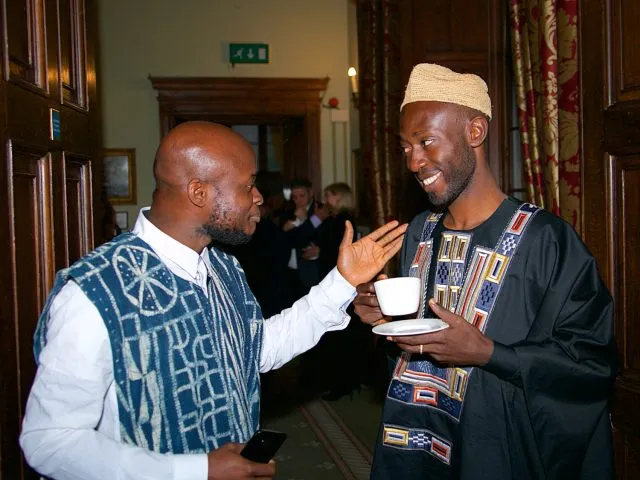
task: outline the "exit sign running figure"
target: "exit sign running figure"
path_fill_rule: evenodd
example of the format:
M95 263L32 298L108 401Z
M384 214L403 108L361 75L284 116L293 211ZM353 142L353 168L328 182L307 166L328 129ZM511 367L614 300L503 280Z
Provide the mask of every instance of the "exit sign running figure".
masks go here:
M269 48L268 44L229 43L229 60L231 64L242 63L248 64L265 63L263 64L269 63Z

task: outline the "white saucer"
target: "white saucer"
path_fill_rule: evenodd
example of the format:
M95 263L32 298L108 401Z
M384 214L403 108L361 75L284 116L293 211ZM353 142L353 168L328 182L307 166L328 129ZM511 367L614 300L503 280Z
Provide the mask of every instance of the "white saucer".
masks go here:
M414 319L393 321L379 325L373 328L373 333L386 336L400 336L424 334L439 331L449 327L449 325L438 318L422 318L420 319Z

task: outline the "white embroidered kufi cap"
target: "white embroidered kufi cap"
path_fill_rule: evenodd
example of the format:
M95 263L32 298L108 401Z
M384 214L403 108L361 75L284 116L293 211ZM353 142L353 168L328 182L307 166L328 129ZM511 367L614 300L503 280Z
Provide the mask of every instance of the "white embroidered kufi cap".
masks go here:
M474 74L463 74L455 72L445 67L435 64L423 63L415 66L412 71L407 85L401 109L407 104L419 101L435 101L458 104L478 110L491 119L491 102L486 84L483 79Z

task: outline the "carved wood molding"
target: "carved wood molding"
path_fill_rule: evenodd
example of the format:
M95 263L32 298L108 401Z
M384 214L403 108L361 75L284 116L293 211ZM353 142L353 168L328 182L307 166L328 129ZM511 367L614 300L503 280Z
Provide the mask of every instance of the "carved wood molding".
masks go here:
M189 92L208 92L214 95L229 94L241 94L246 93L257 96L264 96L265 92L295 93L306 94L310 101L318 100L318 94L326 89L329 78L262 78L230 77L149 77L154 89L163 92L178 92L182 94Z
M215 121L245 123L273 123L283 117L303 117L307 136L307 170L309 178L314 186L320 185L321 132L320 123L322 94L327 87L330 78L247 78L225 77L149 77L153 87L158 92L157 97L159 108L161 133L163 137L176 123L176 117L206 118Z
M308 109L320 108L321 95L326 89L329 79L303 78L238 78L216 77L149 77L154 89L158 91L157 97L161 110L169 110L177 114L206 113L216 113L229 115L240 114L248 114L259 115L263 114L304 115ZM225 111L219 111L223 106Z

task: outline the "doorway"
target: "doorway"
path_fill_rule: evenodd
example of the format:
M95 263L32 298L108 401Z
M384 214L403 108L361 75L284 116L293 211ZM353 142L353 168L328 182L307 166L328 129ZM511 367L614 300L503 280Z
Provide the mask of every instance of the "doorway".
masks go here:
M268 140L271 139L275 155L280 155L278 165L285 181L303 177L308 178L316 190L315 194L320 195L321 176L320 123L322 94L326 89L329 79L301 78L295 79L283 78L159 77L149 77L158 95L161 137L179 123L192 120L207 120L242 130L252 126L258 129L257 152L259 167L269 167L268 152Z

